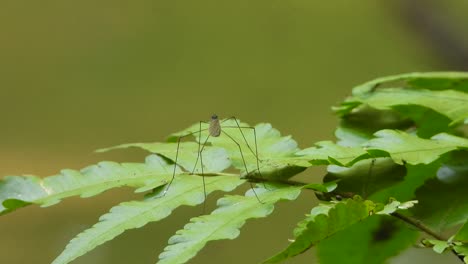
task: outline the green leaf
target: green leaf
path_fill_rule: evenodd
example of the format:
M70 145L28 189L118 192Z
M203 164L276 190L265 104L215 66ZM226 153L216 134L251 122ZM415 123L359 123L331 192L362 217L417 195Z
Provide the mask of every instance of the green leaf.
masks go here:
M394 88L387 88L383 89L378 89L368 93L361 94L353 93L353 97L348 100L356 101L365 104L373 108L381 110L388 110L395 106L406 105L414 105L426 107L444 115L451 119L453 124L463 122L468 116L468 94L463 92L452 90L444 90L440 91L416 89Z
M339 184L335 191L336 194L344 193L342 194L351 193L360 195L366 198L377 192L393 186L403 181L406 174L406 170L405 166L395 164L391 158L376 158L359 161L350 168L335 166L333 165L328 167L328 173L324 178L323 182L327 182L339 180ZM388 201L388 198L379 201L384 202Z
M240 170L243 174L247 174L245 167L251 176L253 174L258 174L257 161L257 151L258 153L258 159L261 175L257 176L272 179L286 179L302 171L311 165L305 160L298 159L294 154L299 150L296 142L289 136L282 137L279 131L273 128L270 124L262 123L255 126L255 134L251 126L244 123L240 123L241 129L238 128L236 122L232 119L220 121L223 133L218 137L208 137L207 124L203 124L201 135L201 142L205 142L207 138L209 143L214 146L224 148L228 153L234 167ZM194 124L188 128L176 133L172 134L169 140L177 139L180 136L195 133L195 139L200 141L199 133L199 124Z
M224 148L208 146L205 146L202 153L203 157L203 169L205 173L212 172L210 173L220 172L227 168L231 165L228 154ZM179 151L177 160L177 164L182 167L187 171L197 173L201 173L201 162L197 159L199 148L199 144L194 142L181 142L179 146ZM117 149L123 149L133 147L140 148L163 156L173 161L175 161L177 150L177 143L130 143L97 150L97 152L104 152ZM197 167L194 166L197 161Z
M450 243L446 241L433 239L425 239L423 242L423 244L431 246L436 253L440 254L444 252L447 248L450 248Z
M425 107L414 105L398 105L393 107L398 112L404 117L414 120L415 124L411 124L411 127L407 127L406 129L410 129L416 127L416 132L419 137L425 138L429 138L434 135L442 132L453 133L455 132L453 128L450 127L451 121L449 118L431 109Z
M468 195L466 195L468 188L468 175L465 171L463 175L451 179L438 174L438 178L427 181L424 186L423 186L416 191L416 199L419 200L419 205L415 207L412 211L415 217L430 227L438 231L442 231L459 224L463 224L468 218Z
M313 164L335 164L335 165L348 167L354 164L360 160L365 159L370 157L368 153L361 147L353 147L341 146L334 143L330 141L322 141L315 144L319 147L313 147L305 149L296 153L299 156L303 159L309 160Z
M266 261L266 263L276 263L292 257L302 253L323 240L367 218L375 213L381 212L387 214L391 213L400 208L393 203L384 207L371 201L361 199L357 197L332 204L330 208L325 208L318 210L312 210L311 215L307 216L306 220L301 221L294 232L295 236L295 240L284 250Z
M422 163L427 164L431 163L440 158L440 156L448 152L462 148L468 148L468 139L463 138L444 133L439 134L434 136L430 139L423 139L413 135L401 131L385 129L375 133L376 138L369 141L364 146L370 151L374 150L379 151L384 151L388 152L394 161L399 164L403 164L408 163L413 165Z
M175 179L165 195L161 196L164 190L142 201L134 201L122 203L112 208L110 212L100 217L100 221L91 228L86 230L71 240L64 251L54 260L53 264L68 263L105 242L114 238L129 229L139 228L150 222L158 221L169 216L174 209L180 206L185 205L193 206L202 203L204 200L203 185L200 177L189 175L178 175ZM207 194L217 190L230 191L245 181L233 176L220 176L216 177L207 177L205 180Z
M306 185L301 188L307 189L310 189L326 193L331 192L336 189L338 185L337 184L338 181L329 181L331 182L321 183L323 184L311 183Z
M436 90L444 90L448 89L457 90L468 92L468 73L464 72L416 72L414 73L410 73L388 76L372 80L356 87L353 90L353 94L368 93L380 86L390 83L399 83L404 87L406 86L425 89Z
M406 164L407 171L406 174L402 180L386 188L380 190L370 196L369 199L374 201L381 202L388 201L388 199L392 197L398 200L407 200L415 198L415 191L424 184L426 180L436 177L436 173L441 166L440 162L437 161L430 164L426 165L425 164L413 165Z
M454 249L459 255L464 256L463 261L465 262L463 263L468 263L468 245L464 244L465 245L455 246L453 247Z
M408 227L403 223L391 218L382 216L380 217L370 217L347 228L320 242L317 247L317 253L321 264L333 264L337 263L358 264L364 263L369 264L382 264L389 258L396 255L405 249L415 244L420 233Z
M145 163L129 163L101 162L78 171L67 169L61 171L61 174L47 177L42 179L34 176L6 176L0 183L0 200L2 204L0 207L1 213L6 213L31 203L38 204L42 206L49 206L58 203L64 198L78 195L82 197L90 197L112 188L123 186L139 187L138 192L148 190L165 184L172 176L174 165L168 163L163 159L155 155L147 156ZM177 166L176 173L180 173L180 169Z
M428 72L426 73L410 73L384 77L373 80L353 88L352 97L344 102L338 107L334 107L335 112L341 115L346 115L350 113L363 103L355 98L365 97L379 89L390 87L410 88L434 90L456 90L464 92L468 92L468 74L465 72Z
M464 243L467 243L468 245L468 220L467 220L464 225L460 228L454 238L455 239Z
M271 213L274 208L274 204L280 200L292 200L296 199L300 192L300 187L289 187L268 185L268 189L256 188L256 192L262 203L259 202L251 190L244 196L227 196L218 200L218 208L209 215L192 218L191 222L169 239L169 244L161 254L159 263L184 263L196 255L205 245L209 241L224 239L233 239L238 237L241 228L247 219L265 217Z

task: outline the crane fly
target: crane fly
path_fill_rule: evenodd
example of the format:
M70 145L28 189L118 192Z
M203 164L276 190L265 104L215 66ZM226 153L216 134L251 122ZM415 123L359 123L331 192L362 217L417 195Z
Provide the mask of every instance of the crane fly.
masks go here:
M192 132L178 137L176 153L174 163L174 168L172 177L165 189L163 195L166 194L175 178L180 145L181 140L186 137L198 134L198 148L196 161L191 174L195 174L195 170L199 161L201 166L201 174L203 183L204 199L205 197L204 208L207 196L205 182L203 164L203 151L210 138L216 138L224 135L230 139L238 148L246 174L247 175L254 171L249 171L244 155L241 144L231 135L224 130L227 129L238 129L242 138L250 152L252 153L256 160L256 169L261 178L260 163L258 156L258 152L256 132L255 127L241 126L237 118L233 117L221 121L216 114L213 114L209 122L200 121L198 131ZM251 129L253 132L255 146L255 150L252 149L248 142L242 129ZM234 120L236 126L222 126L222 123L229 120ZM250 186L257 200L262 204L253 186L252 182L249 181ZM207 130L208 134L207 137L202 141L202 132ZM208 124L208 129L202 129L202 124Z

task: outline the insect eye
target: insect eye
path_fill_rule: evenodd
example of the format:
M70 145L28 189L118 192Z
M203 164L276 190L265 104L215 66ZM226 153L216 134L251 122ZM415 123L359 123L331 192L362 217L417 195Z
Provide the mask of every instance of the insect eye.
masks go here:
M219 118L218 117L216 114L215 114L213 114L211 118L214 120Z

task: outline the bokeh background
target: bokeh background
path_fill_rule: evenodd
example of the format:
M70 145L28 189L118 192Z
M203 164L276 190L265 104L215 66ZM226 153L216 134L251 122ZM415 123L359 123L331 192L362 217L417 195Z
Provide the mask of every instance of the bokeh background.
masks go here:
M336 121L330 109L348 95L352 86L379 76L416 71L449 70L468 70L468 2L463 0L337 1L293 0L226 1L212 0L188 1L170 0L105 1L1 0L0 9L0 176L30 174L45 176L54 174L64 167L78 169L102 160L127 161L143 161L144 153L136 151L122 151L105 154L95 154L94 149L129 142L161 141L169 134L216 113L221 117L236 116L247 123L270 122L284 134L292 134L302 148L319 140L332 139ZM32 206L0 218L0 262L9 264L32 263L50 263L73 236L91 225L112 206L122 201L137 198L129 188L107 192L97 197L86 199L72 198L46 210ZM281 203L269 219L249 221L237 240L211 243L190 263L256 263L285 247L295 224L316 202L312 194L304 194L293 207ZM192 217L201 213L200 207L178 209L168 220L150 224L141 229L129 231L73 263L154 263L169 237ZM458 263L452 256L438 256L422 249L412 249L390 262L402 263ZM312 251L290 263L311 263ZM309 181L320 181L320 171L306 171ZM216 197L210 197L208 206L215 207Z

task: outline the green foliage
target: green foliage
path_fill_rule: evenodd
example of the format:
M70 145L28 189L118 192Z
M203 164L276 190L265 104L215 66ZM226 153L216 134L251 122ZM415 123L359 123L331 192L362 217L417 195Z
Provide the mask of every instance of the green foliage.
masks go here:
M208 241L224 239L234 239L240 234L240 229L244 224L247 219L265 217L273 211L274 205L278 200L283 199L292 200L296 199L300 192L300 188L296 187L278 186L268 186L267 189L256 188L256 192L261 202L261 205L251 190L244 196L227 196L218 200L218 208L208 215L192 218L190 223L185 226L183 230L177 231L175 235L169 239L169 245L159 257L161 263L184 263L195 255Z
M378 264L383 263L389 258L396 255L402 251L415 243L419 235L417 231L408 227L403 223L389 217L379 216L369 217L334 235L320 242L317 247L319 259L321 264L348 263L355 263ZM339 249L339 254L336 250Z
M151 195L142 201L137 201L125 202L112 208L109 213L102 216L99 223L86 230L70 241L63 253L53 262L54 264L67 263L91 250L97 246L121 234L126 230L134 228L139 228L150 222L158 221L170 215L173 209L183 205L196 205L202 203L204 199L203 194L203 187L200 180L195 177L188 175L178 175L168 192L164 196L162 190ZM216 190L230 191L245 181L231 176L220 176L206 179L206 190L208 194Z
M217 191L228 193L246 182L255 187L243 195L227 194L218 200L218 209L193 219L169 239L168 245L159 256L159 263L184 263L191 259L210 241L239 237L240 229L248 219L266 217L273 211L275 203L281 200L294 201L301 192L313 191L321 201L311 205L311 212L294 229L294 241L266 262L279 262L300 254L317 245L320 263L381 263L414 244L421 232L431 237L422 243L439 253L452 252L468 263L468 195L468 142L466 126L468 122L468 73L413 73L377 79L354 88L351 96L335 109L341 120L335 132L338 142L320 141L311 147L301 150L291 136L283 136L269 124L261 123L253 127L234 119L221 120L222 134L218 137L208 136L207 123L198 123L171 135L166 142L125 144L100 150L100 152L131 147L141 148L152 153L144 163L127 163L101 162L78 171L64 169L60 174L43 178L32 176L8 176L0 181L0 213L5 214L30 204L49 206L71 196L89 197L113 188L128 186L145 195L141 200L124 202L114 207L93 226L73 238L53 264L68 263L129 229L140 228L148 223L165 219L174 210L183 205L195 206L204 203L205 195ZM321 182L296 182L289 179L309 167L329 165Z
M324 205L319 209L314 208L304 221L299 223L297 228L294 230L295 240L286 249L266 261L266 263L276 263L300 254L321 241L375 214L390 214L401 208L406 209L407 205L401 206L400 202L394 201L384 206L380 204L376 204L369 200L363 200L356 196L355 198L340 202Z
M100 162L99 164L90 166L78 171L66 169L62 170L61 174L47 177L43 179L33 176L7 176L0 184L0 200L3 206L0 209L2 213L10 212L18 208L31 203L47 206L53 205L61 201L61 199L78 195L82 197L90 197L112 188L124 186L135 187L137 192L143 192L157 187L166 184L172 175L172 169L174 166L167 163L166 161L155 155L152 155L147 158L145 163L126 163L120 164L113 162ZM181 173L180 169L177 168L176 173Z

